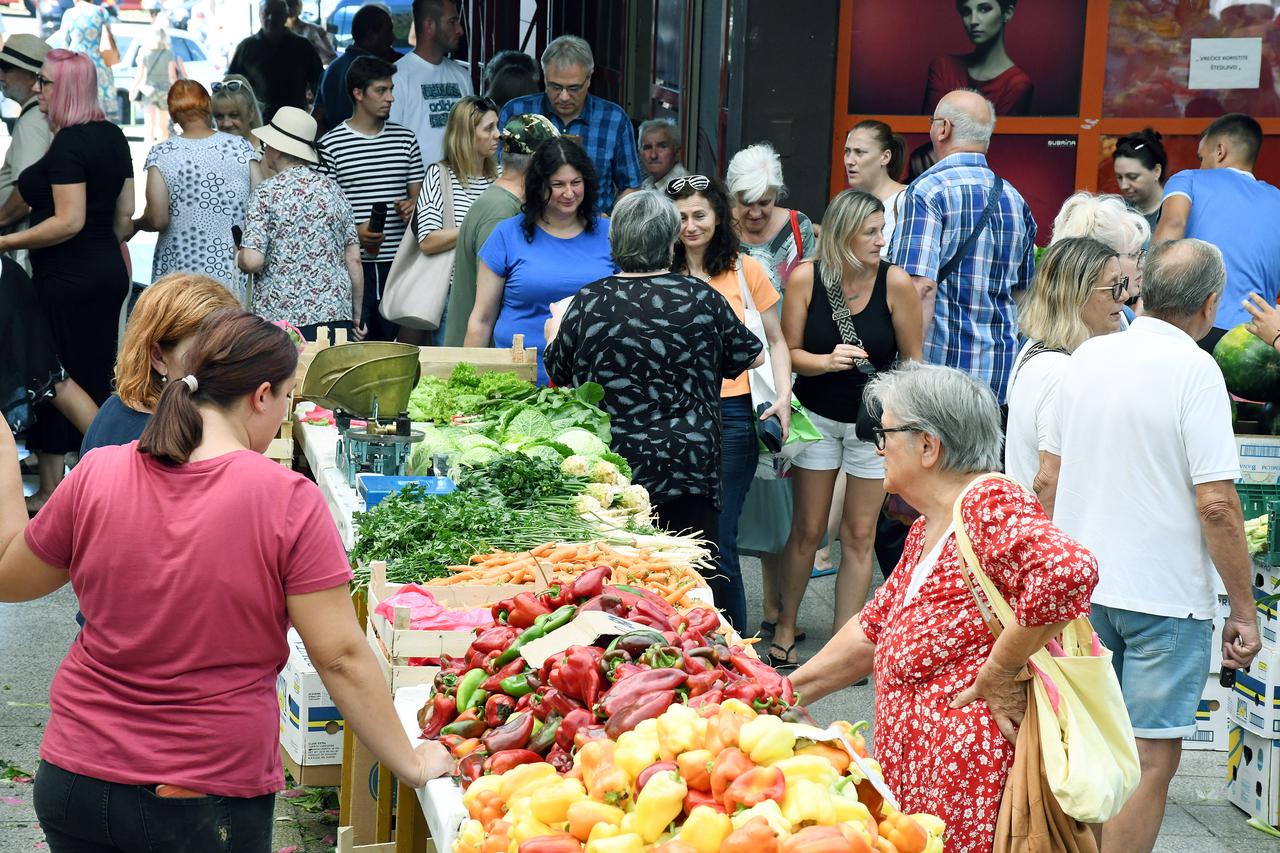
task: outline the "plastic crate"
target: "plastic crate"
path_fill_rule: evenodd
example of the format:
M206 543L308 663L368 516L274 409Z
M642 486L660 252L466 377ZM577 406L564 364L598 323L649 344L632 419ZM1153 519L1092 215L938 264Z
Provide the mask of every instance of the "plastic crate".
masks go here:
M1253 555L1254 561L1269 566L1280 566L1280 484L1236 483L1236 489L1241 502L1243 518L1247 521L1263 515L1268 515L1268 540L1266 549Z

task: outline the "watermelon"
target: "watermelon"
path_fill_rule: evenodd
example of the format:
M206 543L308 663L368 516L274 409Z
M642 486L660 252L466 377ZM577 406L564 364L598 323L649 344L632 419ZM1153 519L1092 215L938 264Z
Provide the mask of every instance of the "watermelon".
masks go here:
M1243 324L1232 329L1223 336L1214 348L1213 355L1223 373L1228 390L1237 397L1247 400L1265 402L1280 401L1280 352L1248 331Z

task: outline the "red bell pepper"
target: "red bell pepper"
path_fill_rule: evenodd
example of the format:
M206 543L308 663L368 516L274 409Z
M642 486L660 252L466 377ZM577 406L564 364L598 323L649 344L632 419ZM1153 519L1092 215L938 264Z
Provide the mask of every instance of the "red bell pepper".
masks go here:
M552 765L562 775L568 773L572 770L574 765L573 758L569 751L562 749L557 743L547 754L542 760Z
M523 673L527 666L523 658L517 658L498 669L484 681L481 684L481 689L494 694L500 690L500 683L507 678Z
M651 669L647 665L634 663L620 663L613 670L613 679L615 683L639 673Z
M687 677L687 684L691 696L698 696L708 692L723 684L727 677L726 673L718 669L712 669L704 672L695 672Z
M720 616L716 610L706 607L699 607L684 613L684 619L688 631L697 633L704 636L708 636L716 632L721 627Z
M763 687L766 699L775 701L785 706L794 705L794 691L789 679L785 678L772 667L755 658L751 658L741 651L735 651L731 656L731 663L736 670Z
M501 694L496 694L487 698L485 706L485 722L492 729L496 729L506 723L507 719L516 711L516 700L511 697ZM532 715L528 716L532 720Z
M517 766L524 764L540 763L543 758L536 753L525 749L509 749L493 753L484 763L484 774L500 775Z
M595 598L603 593L605 583L609 580L612 574L612 568L605 566L597 566L582 573L572 582L571 591L572 598L574 602Z
M487 756L483 750L477 750L458 760L453 774L465 788L473 781L483 775L483 769Z
M575 743L575 737L579 730L595 723L595 715L583 708L576 708L564 717L556 734L556 744L567 752L571 750Z
M588 600L580 606L579 611L599 611L625 618L627 611L624 601L616 595L611 593L604 593Z
M543 704L551 712L566 718L572 711L583 707L582 703L566 695L560 691L552 688L543 693Z
M676 700L675 690L657 690L612 714L608 718L606 724L606 735L615 741L622 733L632 730L641 722L648 719L655 719L668 709Z
M736 747L729 747L720 751L713 763L711 774L711 792L718 801L723 801L724 795L735 780L755 766L748 756Z
M539 836L520 842L518 846L518 853L581 853L583 847L581 843L567 832L557 832L552 835Z
M603 724L580 727L574 735L574 747L579 749L587 742L591 740L606 739L607 735Z
M479 652L483 655L496 651L501 652L507 648L517 635L517 631L512 627L505 625L496 625L481 632L471 643L471 649ZM442 666L444 659L442 655Z
M722 801L727 813L732 813L740 806L750 808L767 800L782 801L786 791L786 780L782 771L776 767L757 766L750 769L735 778L723 795Z
M725 699L736 699L758 710L765 704L765 687L757 682L742 680L728 685L724 690Z
M661 761L651 764L640 772L635 781L635 789L638 795L655 773L666 771L671 771L679 773L679 766L673 761Z
M606 718L611 717L622 708L655 691L673 690L686 682L687 674L679 669L678 668L649 669L620 677L605 695L599 709ZM621 665L617 671L623 670Z
M604 681L597 667L605 652L600 647L575 645L568 648L561 658L559 665L552 669L549 678L549 684L571 698L581 700L589 708L594 707L605 688Z
M526 713L512 716L501 726L490 730L484 734L483 738L486 749L491 753L523 748L528 744L533 732L535 717L531 714Z
M526 629L532 626L537 617L551 613L552 609L539 599L531 592L523 592L493 607L500 612L506 610L506 623L514 628ZM495 619L500 621L498 616L495 612Z
M453 696L443 693L436 693L431 704L431 712L424 724L421 734L421 738L432 739L439 737L442 729L453 720L457 713L456 706L456 701Z
M705 806L721 813L726 813L723 805L711 793L691 789L688 792L684 801L683 810L686 816L695 808L701 806Z
M723 690L715 689L699 695L691 697L686 703L689 707L700 711L705 708L716 708L724 699Z

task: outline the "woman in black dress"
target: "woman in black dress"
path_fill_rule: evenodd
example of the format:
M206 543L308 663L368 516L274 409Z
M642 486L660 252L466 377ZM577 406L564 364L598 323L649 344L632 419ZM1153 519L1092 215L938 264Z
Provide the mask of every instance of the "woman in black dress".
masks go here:
M110 395L120 310L131 286L120 244L129 232L134 205L132 165L127 141L118 127L106 121L98 103L96 70L87 56L64 50L50 51L36 80L39 104L56 133L47 155L19 175L18 190L32 210L30 229L0 237L0 252L29 248L35 286L50 327L54 349L67 373L100 405ZM39 456L40 488L28 501L28 511L38 510L61 479L65 454L79 449L81 433L51 406L42 406L27 436L27 445Z

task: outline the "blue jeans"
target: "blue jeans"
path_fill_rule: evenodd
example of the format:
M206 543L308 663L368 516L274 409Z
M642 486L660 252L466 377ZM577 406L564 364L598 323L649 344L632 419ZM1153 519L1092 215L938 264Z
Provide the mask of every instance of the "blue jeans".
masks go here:
M750 394L721 399L721 477L722 507L720 515L719 538L720 555L718 577L708 578L717 604L739 633L746 634L746 599L737 544L740 517L755 474L759 453Z
M190 853L219 853L230 850L267 853L271 850L275 794L249 798L211 796L191 798L164 798L157 795L152 786L123 785L76 774L42 761L36 775L33 796L36 813L51 853L104 853L181 850Z

